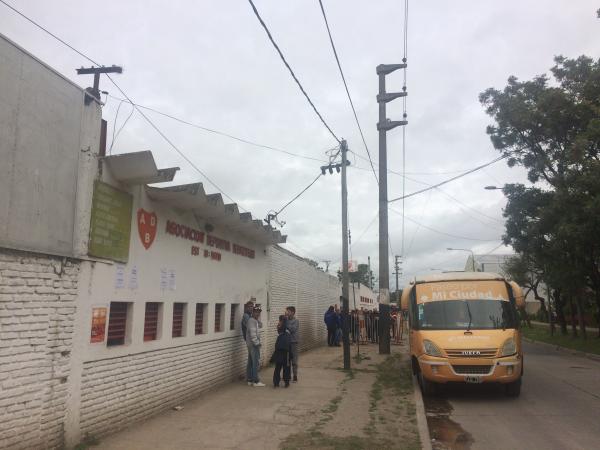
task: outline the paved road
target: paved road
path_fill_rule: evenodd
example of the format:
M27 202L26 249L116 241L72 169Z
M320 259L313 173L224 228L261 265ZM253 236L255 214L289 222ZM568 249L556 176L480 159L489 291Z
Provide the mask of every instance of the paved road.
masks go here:
M540 345L526 343L524 347L525 361L525 370L521 395L518 399L506 398L502 390L494 386L465 386L449 388L439 399L426 399L427 415L434 449L562 449L600 449L600 362L554 350Z

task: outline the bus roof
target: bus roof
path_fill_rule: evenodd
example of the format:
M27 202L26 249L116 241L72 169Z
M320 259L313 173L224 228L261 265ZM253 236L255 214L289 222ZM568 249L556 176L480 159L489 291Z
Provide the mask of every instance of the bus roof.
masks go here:
M442 273L419 276L416 276L414 280L411 281L411 284L417 284L435 282L467 281L487 281L492 280L505 281L505 277L497 273L485 272L450 272L446 273Z

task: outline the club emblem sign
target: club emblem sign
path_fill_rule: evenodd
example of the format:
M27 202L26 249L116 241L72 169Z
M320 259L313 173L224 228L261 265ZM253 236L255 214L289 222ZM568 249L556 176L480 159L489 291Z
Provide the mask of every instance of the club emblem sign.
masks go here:
M140 208L137 212L138 231L141 241L143 245L146 250L151 246L156 236L157 228L157 217L156 213L152 212L145 211L144 209Z

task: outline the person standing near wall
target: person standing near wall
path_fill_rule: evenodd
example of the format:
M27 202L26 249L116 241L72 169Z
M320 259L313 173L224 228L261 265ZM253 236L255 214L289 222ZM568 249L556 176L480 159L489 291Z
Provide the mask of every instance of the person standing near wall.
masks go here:
M299 321L295 317L295 313L296 311L294 306L288 306L286 309L286 327L290 334L291 352L292 368L293 378L293 382L298 382L298 371L299 337Z
M327 329L328 337L328 346L333 346L334 344L335 335L337 324L337 320L336 315L334 310L334 306L330 306L324 315L324 321L326 325Z
M241 326L243 338L246 342L247 326L248 320L251 318L254 305L253 301L247 301L244 306L244 313L241 322ZM251 372L252 366L250 347L247 346L248 355L247 359L246 376L246 380L249 386L253 384Z
M250 368L250 381L247 383L256 387L265 387L264 383L260 382L258 376L260 365L261 338L260 333L260 328L262 328L262 322L259 320L261 311L259 305L255 305L252 311L252 316L247 320L246 341L250 358L251 367Z

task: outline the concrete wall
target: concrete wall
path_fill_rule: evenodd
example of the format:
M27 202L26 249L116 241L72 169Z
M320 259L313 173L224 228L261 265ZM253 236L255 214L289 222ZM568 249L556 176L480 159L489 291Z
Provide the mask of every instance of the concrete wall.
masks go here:
M56 258L0 248L0 448L29 449L60 448L63 444L63 429L70 376L70 363L79 268L78 263L62 258Z
M378 309L378 300L377 295L367 286L363 284L357 283L351 283L350 288L349 294L350 298L350 309L359 309L369 310L369 311Z
M87 236L85 222L75 209L78 203L85 204L86 189L78 192L79 177L86 174L80 171L81 159L88 159L99 150L101 108L94 102L84 107L84 91L0 34L0 247L71 256L78 253L76 249L81 235Z

